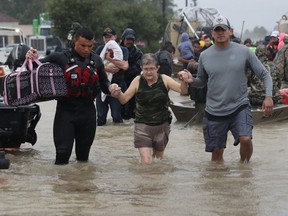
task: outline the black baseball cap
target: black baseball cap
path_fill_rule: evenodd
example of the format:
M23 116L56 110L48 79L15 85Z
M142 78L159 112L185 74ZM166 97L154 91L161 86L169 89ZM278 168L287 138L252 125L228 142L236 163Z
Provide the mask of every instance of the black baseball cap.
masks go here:
M112 36L110 35L116 35L116 34L115 30L109 27L108 27L104 29L102 36L108 35Z

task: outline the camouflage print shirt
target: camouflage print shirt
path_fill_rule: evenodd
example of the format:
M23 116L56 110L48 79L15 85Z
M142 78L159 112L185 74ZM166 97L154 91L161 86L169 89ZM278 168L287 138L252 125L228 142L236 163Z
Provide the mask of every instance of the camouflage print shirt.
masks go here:
M159 125L169 121L171 114L168 108L169 100L168 91L162 79L162 75L158 74L158 78L157 82L150 86L147 83L142 74L140 78L138 90L135 96L136 100L136 104L135 121L137 123L144 123L148 125Z
M263 45L259 45L256 49L255 53L266 69L270 74L272 78L273 82L273 100L274 104L281 103L282 98L280 95L279 91L281 84L281 76L278 69L274 63L268 59L268 53L266 47ZM250 103L253 105L262 105L262 103L265 98L265 89L262 81L250 70L249 69L248 76L250 87L249 95Z
M273 61L278 69L281 76L281 80L287 82L288 82L288 44L285 44L277 53L277 55L275 57L274 61Z

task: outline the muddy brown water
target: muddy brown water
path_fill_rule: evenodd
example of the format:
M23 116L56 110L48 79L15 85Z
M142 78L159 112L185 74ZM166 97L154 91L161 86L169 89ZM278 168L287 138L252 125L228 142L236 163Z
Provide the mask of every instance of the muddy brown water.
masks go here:
M182 127L186 124L173 121L171 127L170 141L166 149L166 155L164 159L149 166L143 166L139 164L138 152L133 146L133 121L127 121L121 126L113 125L109 115L107 126L97 127L96 137L91 150L89 163L76 163L74 151L69 164L64 166L54 166L55 152L52 137L52 128L55 109L55 101L41 103L42 118L37 126L38 142L33 146L24 143L19 150L7 153L5 157L11 160L10 168L6 170L0 170L0 216L21 215L55 215L59 216L74 215L116 215L183 216L227 216L284 216L288 215L287 203L288 199L288 121L258 125L254 129L254 152L251 162L247 164L239 164L239 146L234 148L232 137L229 135L227 147L224 154L225 161L222 165L210 162L210 154L204 152L204 145L201 125L190 124L186 129ZM180 101L188 98L175 93L170 93L172 100Z

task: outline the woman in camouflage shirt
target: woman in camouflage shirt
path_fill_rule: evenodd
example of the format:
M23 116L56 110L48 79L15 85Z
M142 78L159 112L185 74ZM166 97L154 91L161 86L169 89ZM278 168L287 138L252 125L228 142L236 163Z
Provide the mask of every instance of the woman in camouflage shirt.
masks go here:
M134 139L134 144L135 148L138 148L142 164L150 164L153 162L153 158L163 158L164 151L169 139L171 118L171 114L168 108L169 104L169 97L168 93L170 89L183 94L187 94L188 90L187 84L183 81L190 78L191 74L185 71L180 71L177 76L181 79L181 83L179 83L167 75L157 73L159 66L155 54L148 53L143 55L141 62L142 73L134 79L128 89L123 93L119 88L112 90L112 96L117 97L122 104L127 103L135 94L136 102L135 122Z

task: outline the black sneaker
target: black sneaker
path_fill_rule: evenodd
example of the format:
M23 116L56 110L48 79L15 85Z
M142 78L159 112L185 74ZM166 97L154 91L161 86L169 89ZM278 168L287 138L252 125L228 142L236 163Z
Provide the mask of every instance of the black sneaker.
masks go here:
M102 122L98 121L97 124L97 126L103 126L107 123L106 122Z
M233 145L236 146L241 142L239 141L241 140L238 139L234 140L234 141Z

